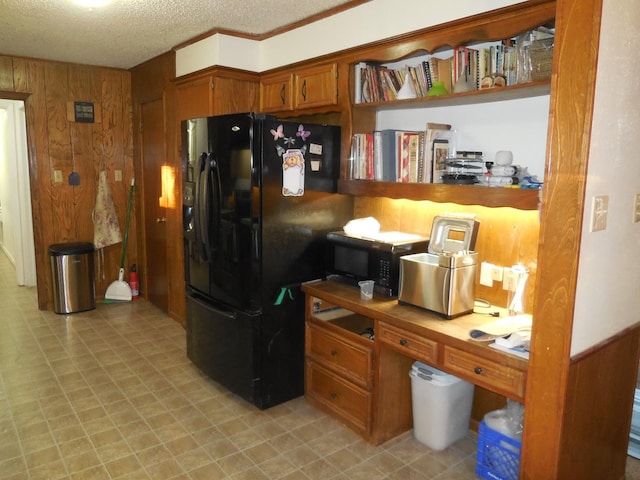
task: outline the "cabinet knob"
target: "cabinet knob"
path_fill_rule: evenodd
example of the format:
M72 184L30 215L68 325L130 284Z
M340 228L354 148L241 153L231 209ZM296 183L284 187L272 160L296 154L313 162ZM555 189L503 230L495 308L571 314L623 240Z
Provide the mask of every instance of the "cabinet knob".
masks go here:
M400 345L405 346L408 344L408 340L404 339L402 339L399 341Z
M474 369L474 373L479 375L483 373L483 369L480 367L475 367Z
M333 400L337 399L338 395L336 392L332 392L330 395L332 399L335 399Z
M330 352L332 356L336 356L338 354L337 350L333 349L334 350L330 350L332 351Z

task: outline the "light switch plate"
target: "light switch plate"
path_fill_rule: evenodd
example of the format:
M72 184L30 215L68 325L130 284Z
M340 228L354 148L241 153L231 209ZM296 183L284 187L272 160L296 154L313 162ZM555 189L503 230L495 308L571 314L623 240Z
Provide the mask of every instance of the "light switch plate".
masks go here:
M633 223L639 223L640 221L640 193L636 193L634 197L633 219Z
M592 200L592 210L590 226L590 231L595 232L605 230L607 221L608 209L609 195L595 195Z
M54 182L59 183L61 183L63 180L62 171L60 170L54 170Z

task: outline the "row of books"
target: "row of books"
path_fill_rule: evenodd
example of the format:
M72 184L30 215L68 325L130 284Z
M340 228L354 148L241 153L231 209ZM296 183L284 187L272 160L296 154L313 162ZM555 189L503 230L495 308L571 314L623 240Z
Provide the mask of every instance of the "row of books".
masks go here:
M452 73L453 57L443 59L432 57L415 66L406 65L397 70L383 65L360 63L357 67L357 90L356 94L361 103L388 101L398 99L398 94L406 81L411 82L411 90L419 97L424 97L432 86L434 81L443 81L446 89L451 93L452 83Z
M411 89L417 97L425 97L435 81L443 81L446 89L449 93L513 85L531 80L531 75L521 75L524 66L518 64L524 61L518 54L518 41L525 42L518 39L510 39L485 47L458 47L453 49L452 57L444 58L432 56L414 65L408 65L395 69L384 65L361 63L356 66L356 103L380 102L398 99L398 93L406 81L412 82ZM548 37L554 37L549 32Z
M391 182L414 183L441 183L441 172L446 170L446 160L449 155L449 148L453 133L449 124L435 123L429 122L424 131L416 131L389 129L379 130L369 133L354 134L352 139L349 178L357 180L369 180Z

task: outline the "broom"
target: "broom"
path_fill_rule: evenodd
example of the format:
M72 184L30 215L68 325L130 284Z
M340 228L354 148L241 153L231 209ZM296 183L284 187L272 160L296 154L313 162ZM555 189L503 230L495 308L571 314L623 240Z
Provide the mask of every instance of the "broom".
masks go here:
M131 212L134 193L134 179L132 179L130 189L126 218L125 233L123 241L123 247L119 272L118 276L118 280L113 281L106 290L104 301L109 304L112 301L132 301L132 292L128 283L123 280L124 276L125 257L126 253Z

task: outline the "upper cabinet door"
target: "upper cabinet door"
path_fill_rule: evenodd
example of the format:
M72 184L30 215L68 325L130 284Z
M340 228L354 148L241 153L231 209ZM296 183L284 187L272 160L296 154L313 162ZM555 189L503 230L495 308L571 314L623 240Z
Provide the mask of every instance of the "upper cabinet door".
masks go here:
M266 75L261 79L260 94L260 99L261 103L260 112L271 112L288 111L293 109L292 93L293 89L293 74L289 72L287 73L280 73L272 76Z
M337 63L329 64L311 67L299 70L294 73L294 83L295 87L294 104L294 109L302 109L337 104L338 100L337 71Z
M214 71L209 71L179 79L176 83L178 120L182 120L217 115L255 111L258 105L258 75L226 69L219 68Z
M211 106L213 102L213 96L212 79L209 75L204 77L196 78L184 83L178 85L176 90L177 98L177 113L179 121L195 118L204 117L211 115Z
M255 80L251 79L247 80L238 78L231 78L224 76L212 77L213 93L213 103L211 107L211 115L218 115L249 112L255 111L258 105L258 98L259 86L256 75Z

